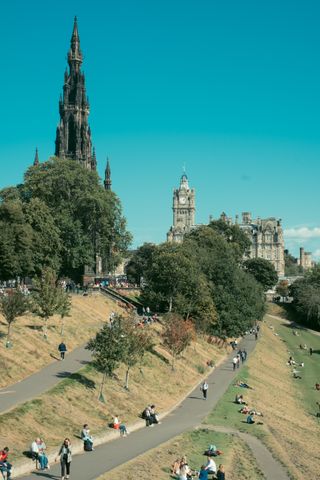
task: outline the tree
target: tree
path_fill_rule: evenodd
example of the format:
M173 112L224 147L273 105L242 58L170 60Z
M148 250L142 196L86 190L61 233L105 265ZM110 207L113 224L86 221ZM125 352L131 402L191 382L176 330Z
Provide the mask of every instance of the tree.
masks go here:
M56 275L54 271L48 268L46 268L40 277L35 278L33 282L34 286L34 291L31 299L33 312L43 320L43 334L45 339L47 339L48 333L48 319L60 311L62 305L67 303L66 297L68 296L67 294L58 283Z
M248 272L252 274L257 281L261 284L265 291L271 288L276 284L278 280L278 276L275 269L273 264L269 261L261 258L252 258L254 259L249 259L244 262L244 269Z
M172 357L172 362L171 366L173 371L175 367L175 361L178 355L179 355L190 345L192 341L195 337L195 332L193 323L189 320L185 320L178 315L174 314L168 314L166 317L164 330L162 334L163 343L168 349Z
M287 297L289 294L289 288L288 281L286 280L281 280L277 286L276 285L276 290L277 294L281 297Z
M230 245L233 251L235 258L238 262L241 262L245 255L249 252L251 242L246 234L239 226L234 224L230 224L226 222L221 219L217 220L210 221L209 227L222 236Z
M60 316L61 320L61 325L60 334L62 338L64 334L65 318L66 317L68 317L70 312L71 306L71 300L70 296L66 292L64 295L60 295L59 304L58 309L57 310Z
M42 163L36 168L32 167L26 172L24 182L19 191L21 200L25 204L37 199L46 205L52 215L55 225L59 232L60 247L59 251L60 275L70 277L78 281L83 273L83 266L89 266L95 269L97 255L101 258L105 270L112 270L119 261L131 240L131 235L127 232L125 219L122 215L121 206L119 200L113 192L105 190L100 183L97 173L83 168L78 162L58 159L52 159L47 162Z
M128 263L125 268L125 272L128 278L129 282L134 283L140 286L142 280L146 275L152 265L152 258L153 254L156 250L156 246L151 243L144 243L133 255L130 259Z
M140 329L135 326L133 318L121 318L121 322L122 328L124 333L122 338L125 345L124 347L124 351L122 360L126 367L125 388L129 391L129 375L131 368L142 362L144 356L146 351L150 350L153 345L151 337L146 331Z
M284 250L285 270L285 275L288 276L295 276L300 275L304 272L303 271L302 267L298 265L297 259L292 255L290 253L288 250Z
M11 294L4 296L0 297L0 310L4 317L8 325L6 346L8 347L11 346L11 327L13 323L17 320L17 318L25 314L29 307L27 297L18 291L16 291Z
M93 358L93 364L98 371L102 373L102 380L99 394L99 398L103 398L103 389L107 377L112 377L114 372L123 360L124 359L127 346L124 340L125 336L125 332L122 324L121 317L116 316L112 324L105 323L101 330L97 333L95 338L89 341L86 348L92 352Z
M296 312L300 317L301 321L307 325L318 329L320 325L320 266L318 265L305 274L304 278L298 279L290 286L289 290L290 294L293 298L292 306Z
M31 226L27 223L24 215L22 202L19 200L11 200L0 204L0 279L7 280L30 275L34 272L33 251L33 232Z

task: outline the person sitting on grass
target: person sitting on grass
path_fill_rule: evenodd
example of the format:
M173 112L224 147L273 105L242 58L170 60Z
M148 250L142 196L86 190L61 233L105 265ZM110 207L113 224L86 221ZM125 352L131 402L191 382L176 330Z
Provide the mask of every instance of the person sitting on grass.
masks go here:
M315 385L315 389L318 391L320 391L320 383L316 383Z
M0 452L0 471L5 479L4 474L6 474L6 479L9 480L11 477L12 463L11 465L8 461L8 457L9 449L10 448L6 447Z
M246 422L249 424L253 424L255 423L254 416L253 414L249 413L249 416L248 414Z
M303 378L299 375L300 373L298 370L294 369L293 370L293 378L297 379L301 379Z
M216 464L212 458L213 457L209 456L207 458L207 462L205 466L205 470L210 474L216 474L217 470Z
M249 407L246 405L240 409L239 412L243 414L248 414L250 411Z
M242 405L246 405L246 403L243 399L243 395L241 395L237 394L235 398L235 403L238 404Z
M209 474L207 470L206 471L206 466L204 465L202 465L198 476L198 479L203 480L208 480L208 476Z
M221 464L220 463L219 468L217 472L217 480L225 480L225 470L223 465Z
M179 480L188 480L192 478L192 473L193 473L189 466L187 462L186 463L182 463L180 466Z

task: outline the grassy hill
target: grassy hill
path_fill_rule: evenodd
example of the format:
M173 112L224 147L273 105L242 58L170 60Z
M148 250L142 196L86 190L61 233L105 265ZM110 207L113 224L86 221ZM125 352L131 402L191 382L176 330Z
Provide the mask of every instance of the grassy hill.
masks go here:
M108 423L112 420L112 416L116 414L128 424L136 422L138 415L148 403L152 402L156 403L158 412L167 411L185 396L190 389L200 380L208 369L205 363L209 360L219 361L225 354L225 350L208 344L205 338L200 337L188 347L181 358L176 362L176 370L172 372L169 362L170 356L161 345L160 337L161 325L153 325L152 329L154 341L157 345L153 353L148 353L145 357L141 368L133 368L130 378L129 392L124 389L124 382L125 372L123 367L118 370L116 378L108 379L105 387L104 394L106 403L98 402L98 395L101 376L89 365L69 378L62 381L47 393L10 411L0 417L0 445L8 444L12 453L12 458L15 462L22 459L22 452L28 449L33 439L38 436L43 437L50 450L55 450L66 435L75 441L83 424L88 422L93 436L108 430Z
M43 339L41 319L31 314L17 319L12 328L12 337L13 347L8 349L5 345L7 326L2 316L0 314L0 370L2 374L0 378L0 388L12 384L41 369L58 357L57 347L61 340L61 320L59 316L55 316L49 321L48 340ZM110 313L118 308L114 302L99 294L95 294L91 296L73 295L72 300L72 305L70 316L65 318L64 338L69 351L82 344L92 337L104 321L109 318Z
M319 461L320 455L319 432L319 419L315 417L318 407L315 402L320 400L320 392L315 390L314 383L320 379L320 337L313 334L303 329L298 329L299 337L293 334L288 322L270 317L266 315L262 330L262 334L255 351L249 359L246 367L240 374L240 378L246 380L255 390L249 390L231 386L207 420L211 424L232 426L242 431L247 431L259 437L279 460L286 466L292 478L298 480L319 478ZM263 420L264 425L255 425L251 426L243 423L246 417L238 412L239 408L232 402L239 391L243 394L249 405L264 414ZM301 373L301 379L294 379L292 373L292 367L287 366L287 361L290 355L299 363L304 362L304 367L296 367ZM308 351L299 349L300 343L313 347L316 352L311 358Z

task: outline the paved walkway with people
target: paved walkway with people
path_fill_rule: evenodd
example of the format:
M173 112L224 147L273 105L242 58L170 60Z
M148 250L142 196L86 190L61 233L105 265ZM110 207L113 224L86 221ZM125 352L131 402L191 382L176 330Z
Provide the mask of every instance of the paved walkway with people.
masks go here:
M208 377L208 399L204 400L198 385L170 414L163 418L161 424L151 428L144 428L132 433L126 439L121 438L99 446L92 452L74 456L71 469L71 478L78 480L93 480L104 473L133 459L138 456L186 431L200 426L204 418L211 412L241 369L241 365L234 373L232 369L232 359L235 352L231 352L227 357ZM51 471L41 472L37 471L21 478L24 480L47 479L58 479L60 472L60 465L52 465ZM267 462L263 469L267 479L288 480L288 477L282 476L283 469L279 463L276 474L268 467ZM256 343L253 335L249 335L239 344L238 348L245 348L250 356ZM67 431L61 432L62 438L68 435Z
M85 344L66 354L65 359L60 362L59 353L57 350L57 360L35 373L21 381L7 387L0 389L0 414L4 413L20 404L39 396L47 391L63 379L78 371L91 360L91 352L85 349Z

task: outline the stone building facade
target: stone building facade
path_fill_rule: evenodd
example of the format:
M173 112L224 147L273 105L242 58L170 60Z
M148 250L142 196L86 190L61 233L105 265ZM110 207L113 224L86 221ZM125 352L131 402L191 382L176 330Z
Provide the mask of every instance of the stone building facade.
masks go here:
M313 267L312 252L306 252L303 247L300 247L300 253L298 261L298 265L299 265L305 270L311 269Z
M280 277L284 276L285 271L284 248L284 243L283 230L281 224L281 220L274 217L270 217L265 219L258 218L253 220L250 212L243 212L241 222L236 216L236 222L239 226L247 235L251 241L251 245L248 257L251 258L262 258L268 260L273 264L278 275ZM232 219L222 212L221 219L229 223L233 223Z
M167 241L172 242L181 242L185 234L191 231L195 226L195 189L190 189L187 176L184 172L180 181L180 186L173 191L173 224L167 234Z

